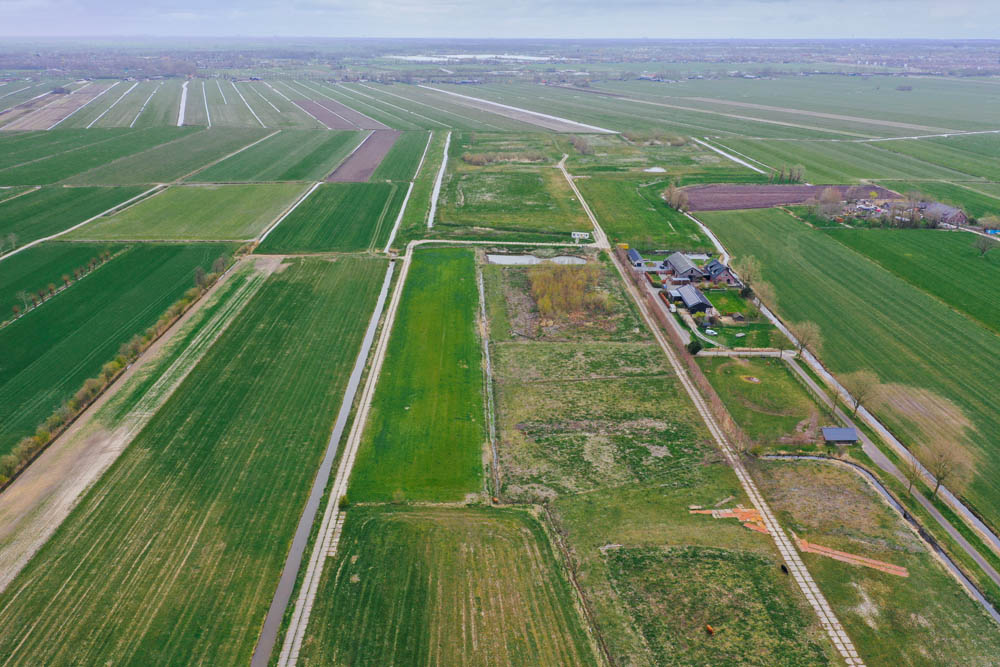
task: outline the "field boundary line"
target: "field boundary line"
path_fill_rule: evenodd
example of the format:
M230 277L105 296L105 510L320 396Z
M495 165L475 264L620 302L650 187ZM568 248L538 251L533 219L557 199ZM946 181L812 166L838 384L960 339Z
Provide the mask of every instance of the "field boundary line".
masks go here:
M497 131L504 131L503 129L486 121L475 121L461 114L410 98L386 91L382 91L383 93L412 103L419 104L443 113L454 116L466 122L479 122ZM429 121L445 127L450 127L447 123L435 120L412 111L408 111L412 114ZM379 100L386 104L402 110L406 110L387 101ZM375 91L375 89L363 84L358 84L370 90Z
M32 241L18 248L0 256L0 261L5 260L17 254L34 246L69 233L97 219L115 212L146 196L166 187L164 184L157 184L151 188L92 217L55 234Z
M5 198L0 198L0 204L13 200L17 198L36 191L40 190L42 186L38 185L29 186L27 190L17 193Z
M236 87L235 82L231 81L230 82L234 89L237 93L248 109L261 126L262 128L266 128L266 126L263 122L257 115L245 98L240 90Z
M43 93L24 101L20 102L2 110L0 110L0 114L6 113L6 112L16 108L17 107L35 100L45 96L46 95L51 94L51 91L47 91Z
M409 185L399 212L392 228L383 253L388 254L391 246L394 240L406 210L407 205L414 187L414 183L411 181Z
M629 294L668 360L682 386L683 386L750 500L760 513L761 517L790 572L819 619L830 640L847 665L854 667L864 667L864 663L823 594L819 589L799 555L739 458L732 448L727 437L708 408L707 404L687 374L670 343L666 339L641 296L610 248L602 231L598 238L599 246L608 251L613 263ZM596 229L600 229L599 222L588 207L584 206ZM562 160L560 167L568 181L576 187Z
M121 83L121 81L117 81L110 86L102 91L79 107L78 107L62 118L57 121L46 129L47 131L53 129L66 120L101 97Z
M211 118L208 105L207 98L207 92L204 80L202 81L203 101L205 109L207 120L207 127L211 129Z
M524 113L546 119L558 121L588 129L601 133L618 134L618 131L584 123L566 118L534 111L520 107L504 104L481 98L477 98L438 88L421 84L418 84L420 87L446 94L511 110Z
M229 105L226 97L225 96L222 88L219 79L216 79L217 86L219 90L221 96L223 100L223 104Z
M263 83L269 88L287 101L292 102L292 100L275 88L268 82L264 81Z
M322 83L315 84L311 89L318 93L329 100L336 102L380 127L372 128L361 128L361 126L345 118L343 119L359 127L359 129L395 129L358 110L352 106L332 97L317 88L324 88L333 92L333 88ZM317 101L320 104L326 108L322 103ZM305 84L299 84L305 87ZM337 113L329 109L333 113ZM357 101L352 99L356 103Z
M492 468L493 492L490 496L500 496L500 483L499 460L496 438L495 402L494 398L492 360L490 355L489 322L487 314L483 273L481 267L477 265L476 271L480 308L481 337L483 350L483 361L485 366L484 383L484 390L486 394L485 409L492 460Z
M275 219L272 223L260 236L256 241L258 246L262 243L273 230L289 215L310 195L323 183L320 181L315 183L307 190L281 214Z
M443 127L448 127L447 124L431 119L411 110L406 109L392 103L354 89L348 88L342 84L337 84L337 88L342 90L344 95L345 94L358 104L362 104L369 108L396 119L403 123L414 124L413 121L409 121L395 114L375 106L375 104L363 102L354 98L349 95L351 93L356 94L374 101L424 119Z
M431 199L430 208L427 219L427 225L428 229L433 228L437 207L438 200L444 175L446 170L451 136L452 133L449 129L444 146L442 163L439 169L433 189Z
M392 331L396 313L402 296L415 245L412 241L408 246L378 339L371 367L365 382L356 414L347 439L327 502L322 522L309 561L278 660L279 667L287 667L296 663L310 618L312 605L322 576L325 560L333 555L331 549L333 534L341 513L339 504L345 493L365 425ZM385 304L385 299L395 266L395 260L389 264L378 303L370 321L366 339L370 346L369 333L373 339ZM341 432L334 429L337 441L332 438L327 457L334 455L353 402L345 400L341 405L341 413L336 420ZM359 352L353 375L360 374L367 362L369 347ZM270 660L269 649L266 655L255 653L250 667L266 667ZM314 485L314 491L325 492L325 482L322 486ZM284 611L283 607L276 618L279 624ZM289 575L297 577L297 569ZM312 521L306 526L311 529Z
M390 193L383 205L382 209L374 227L372 238L367 249L369 251L374 251L377 237L379 236L387 214L396 195L399 190L399 186L395 183L390 183Z
M345 122L353 126L358 130L365 130L361 126L328 107L318 100L314 99L310 99L310 101L314 102ZM332 101L342 104L340 101L330 97L324 93L297 81L292 81L314 95L318 94ZM364 113L360 115L367 117ZM377 122L373 118L373 122Z
M263 100L269 104L277 113L281 113L281 110L277 107L269 100L265 97L263 95L256 87L250 86L250 89L256 94Z
M181 99L179 105L178 118L175 126L180 127L184 125L185 114L186 110L187 96L189 81L185 80L182 86Z
M416 169L411 179L411 183L415 181L418 177L425 161L426 156L430 147L434 135L434 131L428 129L428 138Z
M147 98L133 119L128 128L133 128L135 124L147 106L149 102L155 94L159 91L163 84L162 81L159 86L155 87L153 91Z
M734 162L761 174L765 174L766 172L731 154L706 142L695 137L691 137L695 142L708 148L713 151Z
M87 125L85 129L90 129L95 124L112 109L126 96L140 83L137 81L129 88L96 118Z
M172 183L181 183L186 180L209 168L230 158L280 133L281 129L275 129L273 132L222 157L217 159L175 179Z

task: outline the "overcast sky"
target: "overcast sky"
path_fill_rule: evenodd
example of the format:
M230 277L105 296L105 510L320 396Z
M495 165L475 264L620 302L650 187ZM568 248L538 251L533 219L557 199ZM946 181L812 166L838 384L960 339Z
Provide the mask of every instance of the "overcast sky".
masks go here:
M0 35L8 37L138 35L183 36L439 37L682 38L806 38L863 37L1000 38L1000 0L370 0L0 0Z

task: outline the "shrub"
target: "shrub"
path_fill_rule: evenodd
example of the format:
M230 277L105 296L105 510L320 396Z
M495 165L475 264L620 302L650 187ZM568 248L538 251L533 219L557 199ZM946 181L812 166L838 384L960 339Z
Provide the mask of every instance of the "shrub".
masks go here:
M541 315L547 317L565 316L576 313L588 312L597 313L609 312L610 301L607 295L597 290L601 270L595 265L587 265L541 265L529 269L528 274L532 296Z
M697 338L693 338L686 346L687 349L690 354L695 355L699 353L703 349L703 345Z

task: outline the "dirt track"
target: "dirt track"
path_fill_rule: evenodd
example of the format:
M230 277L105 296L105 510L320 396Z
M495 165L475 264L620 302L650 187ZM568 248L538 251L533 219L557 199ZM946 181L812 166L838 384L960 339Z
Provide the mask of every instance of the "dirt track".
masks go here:
M402 132L395 130L375 130L338 168L325 179L329 182L366 182L387 154Z
M765 208L781 205L801 204L819 198L823 191L830 187L837 189L843 198L848 190L856 186L790 185L705 185L685 188L689 202L689 210L696 211L733 210L742 209ZM869 192L876 192L876 198L882 199L899 198L896 194L881 187L864 185L860 186L867 197Z

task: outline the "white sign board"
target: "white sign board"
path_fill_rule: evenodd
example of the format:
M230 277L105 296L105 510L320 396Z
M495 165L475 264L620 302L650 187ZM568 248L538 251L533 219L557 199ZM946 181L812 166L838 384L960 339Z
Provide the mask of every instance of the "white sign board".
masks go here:
M585 240L590 239L590 233L586 232L572 232L572 238L578 240L582 239Z

